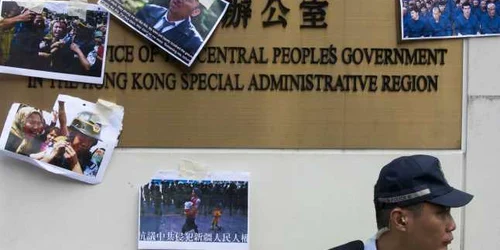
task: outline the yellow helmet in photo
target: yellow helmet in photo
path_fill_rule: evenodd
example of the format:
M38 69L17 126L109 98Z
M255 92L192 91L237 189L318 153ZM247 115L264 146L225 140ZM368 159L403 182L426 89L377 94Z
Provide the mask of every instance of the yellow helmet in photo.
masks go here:
M91 112L85 111L84 112L80 112L77 116L72 122L70 126L72 128L82 133L83 134L101 141L100 136L100 135L102 127L99 116L96 114Z

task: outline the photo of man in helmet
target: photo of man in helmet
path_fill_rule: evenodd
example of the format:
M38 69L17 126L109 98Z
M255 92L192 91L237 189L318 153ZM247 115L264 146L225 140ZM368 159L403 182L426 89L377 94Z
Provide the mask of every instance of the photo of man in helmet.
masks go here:
M51 111L46 111L21 103L13 103L5 122L5 126L0 136L0 151L4 152L11 157L24 161L47 171L91 184L97 184L101 182L114 149L118 144L118 139L122 129L124 110L122 106L103 100L94 103L66 95L59 95L56 100Z
M78 173L89 175L94 175L98 172L95 171L96 163L92 161L92 157L91 148L97 144L100 140L100 135L102 126L98 115L94 113L86 111L78 113L78 114L67 129L67 135L56 138L56 142L51 153L44 157L41 161L49 163ZM85 171L91 167L94 171Z

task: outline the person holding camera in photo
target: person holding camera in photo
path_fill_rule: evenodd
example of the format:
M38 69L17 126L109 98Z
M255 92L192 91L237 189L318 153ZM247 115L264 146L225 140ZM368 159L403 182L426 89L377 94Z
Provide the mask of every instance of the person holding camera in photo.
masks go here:
M29 69L38 69L38 64L39 62L38 57L39 45L45 35L44 31L45 29L45 20L42 14L33 12L28 10L30 17L29 21L17 23L15 27L15 31L10 46L10 54L5 64L6 66L26 68Z
M96 163L92 161L92 153L90 152L91 148L97 144L100 139L101 125L98 115L86 111L78 114L67 129L67 138L56 140L52 153L44 157L42 161L70 170L77 173L90 175L94 176L98 171L86 171L86 169L100 167L95 165Z
M31 21L33 17L28 9L23 9L15 2L4 2L2 6L2 10L0 18L0 65L3 65L7 60L9 58L11 46L11 41L13 38L15 31L15 25L18 23Z

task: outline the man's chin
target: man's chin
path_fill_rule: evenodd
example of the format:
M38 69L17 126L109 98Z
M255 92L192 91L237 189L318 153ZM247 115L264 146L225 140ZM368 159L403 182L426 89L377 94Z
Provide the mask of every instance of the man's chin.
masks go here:
M449 245L451 244L451 241L445 241L447 242L443 242L443 247L440 249L445 250L449 249Z

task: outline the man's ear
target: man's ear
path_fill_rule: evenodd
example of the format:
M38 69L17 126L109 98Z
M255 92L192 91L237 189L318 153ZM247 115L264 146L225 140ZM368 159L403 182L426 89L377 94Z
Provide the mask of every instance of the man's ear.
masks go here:
M195 17L199 15L200 13L201 15L201 11L199 7L197 8L196 8L192 11L191 16L191 17Z
M390 219L389 224L390 222L390 228L393 229L402 231L406 231L407 229L407 222L408 218L404 210L398 207L396 208L394 208L390 213Z

